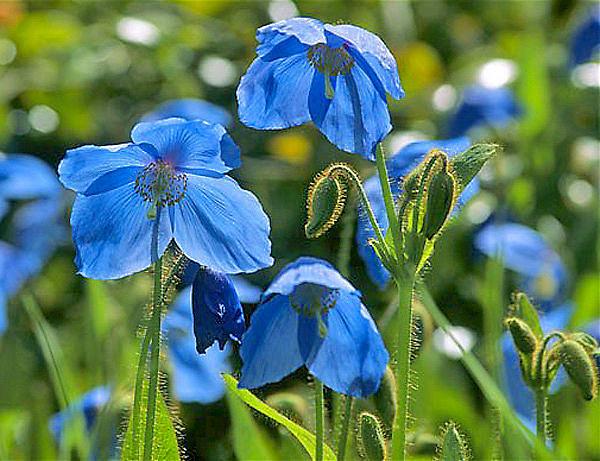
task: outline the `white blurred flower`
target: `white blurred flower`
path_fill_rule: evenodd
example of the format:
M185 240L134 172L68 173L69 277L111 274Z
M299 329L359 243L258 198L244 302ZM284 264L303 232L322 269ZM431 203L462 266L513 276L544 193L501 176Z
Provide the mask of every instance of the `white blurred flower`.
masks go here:
M122 40L133 43L149 46L156 44L158 42L160 35L160 30L154 25L148 21L132 17L123 17L117 24L116 30L118 35Z
M458 359L462 356L462 352L456 343L455 340L460 344L465 351L470 351L473 347L475 345L476 339L474 332L467 328L459 326L453 326L449 328L450 335L448 334L440 328L436 329L433 334L433 342L434 346L438 351L452 359Z
M480 67L478 73L478 80L481 85L490 88L499 88L509 84L514 81L518 73L518 69L517 64L513 61L505 59L495 59L487 62Z

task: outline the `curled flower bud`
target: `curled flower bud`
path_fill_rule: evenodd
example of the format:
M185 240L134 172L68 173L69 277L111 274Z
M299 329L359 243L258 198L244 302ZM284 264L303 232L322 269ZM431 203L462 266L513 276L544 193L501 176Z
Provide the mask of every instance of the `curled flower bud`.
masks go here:
M317 238L326 233L338 220L344 208L346 197L347 187L345 181L339 177L330 174L330 168L328 168L317 175L309 188L307 200L307 221L305 227L305 233L308 238Z
M362 457L369 461L380 461L386 459L386 445L380 421L373 415L364 411L359 417L359 430L357 437L359 451Z
M536 348L537 344L537 340L530 327L525 322L518 318L514 317L510 317L504 321L511 334L517 350L524 354L532 354Z
M558 351L560 362L563 366L571 379L581 391L582 395L585 400L591 400L596 397L598 389L598 383L597 370L594 362L590 357L583 346L576 341L567 339L560 344Z

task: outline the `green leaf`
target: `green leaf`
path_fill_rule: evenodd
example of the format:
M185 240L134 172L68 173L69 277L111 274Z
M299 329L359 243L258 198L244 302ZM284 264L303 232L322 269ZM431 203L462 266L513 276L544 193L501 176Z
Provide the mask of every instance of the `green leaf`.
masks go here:
M485 163L499 151L500 147L494 144L476 144L467 150L457 155L450 159L450 163L459 182L459 192L463 191L481 169Z
M224 374L223 378L225 382L228 393L236 396L249 406L260 413L270 418L283 426L299 441L310 456L314 461L316 443L315 436L307 430L289 419L271 407L247 390L243 389L238 389L237 385L238 383L234 377L228 374ZM336 461L334 453L329 446L324 445L324 460Z
M513 307L515 316L523 320L530 328L537 338L541 339L543 336L543 332L539 321L539 317L537 311L524 293L517 293Z
M276 460L278 457L272 447L269 440L253 418L250 410L241 400L229 393L227 395L227 401L231 417L232 427L233 446L236 457L239 461L254 460Z
M180 460L179 452L176 433L167 407L160 391L157 393L156 411L152 455L152 460L163 461ZM142 388L139 421L137 433L139 436L137 440L133 440L133 414L131 414L121 450L121 460L126 461L137 461L144 460L144 440L143 436L145 432L149 380L145 377Z

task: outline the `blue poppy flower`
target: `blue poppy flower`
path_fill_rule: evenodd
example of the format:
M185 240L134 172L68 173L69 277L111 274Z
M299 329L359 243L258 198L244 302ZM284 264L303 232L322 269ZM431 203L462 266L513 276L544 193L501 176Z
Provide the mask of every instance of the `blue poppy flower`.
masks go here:
M256 388L269 383L277 382L303 365L315 376L330 388L337 392L357 397L366 397L377 391L389 357L378 331L368 311L361 301L360 293L328 263L317 258L303 257L285 267L263 295L262 301L252 317L250 326L243 337L240 353L243 363L239 385L243 388Z
M521 107L516 100L512 91L505 87L495 88L491 88L475 85L465 89L462 99L457 109L450 120L449 136L453 137L465 135L471 128L485 126L496 128L503 128L511 121L521 116L523 112Z
M394 58L379 37L361 28L351 25L330 25L311 18L292 18L262 27L257 30L257 57L241 80L237 93L240 120L247 126L259 129L281 129L299 125L312 121L327 138L341 150L361 155L373 161L376 145L392 130L386 99L386 92L397 100L404 96Z
M204 122L171 118L156 122L140 123L133 128L131 135L133 142L114 146L85 146L69 150L59 166L60 179L65 186L77 192L71 216L74 242L77 250L76 263L80 273L86 277L100 279L115 279L143 270L151 264L151 245L153 229L158 224L158 254L162 255L170 241L174 240L188 258L201 264L226 273L250 272L271 265L269 233L269 221L256 197L243 189L226 173L240 166L240 154L238 148L222 126ZM148 218L157 213L159 217L154 220Z
M64 430L71 420L79 414L83 415L85 422L87 431L91 431L95 425L97 417L103 407L107 404L110 399L112 389L108 386L101 386L93 389L86 393L78 400L70 404L68 408L52 416L49 422L49 428L56 442L60 443L63 437Z
M590 8L589 14L577 27L572 37L570 47L570 65L573 67L593 60L600 50L600 5L595 5Z
M25 281L38 273L59 244L65 240L66 229L62 222L64 206L61 186L52 168L40 159L29 155L19 154L0 155L0 219L6 218L4 240L0 240L0 334L7 327L5 307L6 300L14 295Z
M466 136L453 139L435 141L424 141L414 142L405 146L387 160L388 173L392 183L392 191L394 195L398 195L402 192L400 188L401 180L416 167L420 164L431 149L438 149L442 150L452 157L470 148L470 141ZM356 236L357 250L366 267L367 273L372 281L381 289L385 288L390 279L390 275L381 262L368 242L376 236L366 213L361 207L358 215ZM385 236L389 224L379 180L377 176L373 176L365 181L363 186L372 206L376 218ZM472 198L479 191L479 181L475 178L465 189L456 201L459 208Z
M504 358L504 382L508 397L511 403L521 420L529 427L535 427L535 401L534 394L525 383L523 379L520 367L518 354L515 347L511 336L506 332L502 337L501 342L501 346ZM570 303L565 304L555 308L553 311L540 315L540 325L545 335L555 330L562 330L566 328L569 322L573 309ZM560 369L550 388L550 393L555 393L567 381L565 371Z
M505 267L520 275L520 288L532 297L542 310L548 310L561 303L565 293L568 280L567 272L558 254L553 250L539 233L532 229L521 224L511 223L496 224L491 223L482 227L475 236L474 245L477 250L489 257L501 257Z
M142 117L141 122L151 122L176 117L189 121L196 120L201 120L215 124L219 124L225 126L229 126L232 122L232 117L226 110L214 104L198 99L190 98L167 101L159 105L156 109Z

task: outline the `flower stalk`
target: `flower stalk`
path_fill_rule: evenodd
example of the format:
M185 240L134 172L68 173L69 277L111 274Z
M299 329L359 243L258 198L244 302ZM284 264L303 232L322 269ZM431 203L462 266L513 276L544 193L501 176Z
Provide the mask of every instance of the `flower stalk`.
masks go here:
M535 391L536 413L536 434L542 443L546 444L547 426L547 401L548 403L547 393L545 388L540 388Z
M322 382L315 378L315 408L316 430L316 440L315 457L316 461L323 461L324 427L324 409L323 386Z

